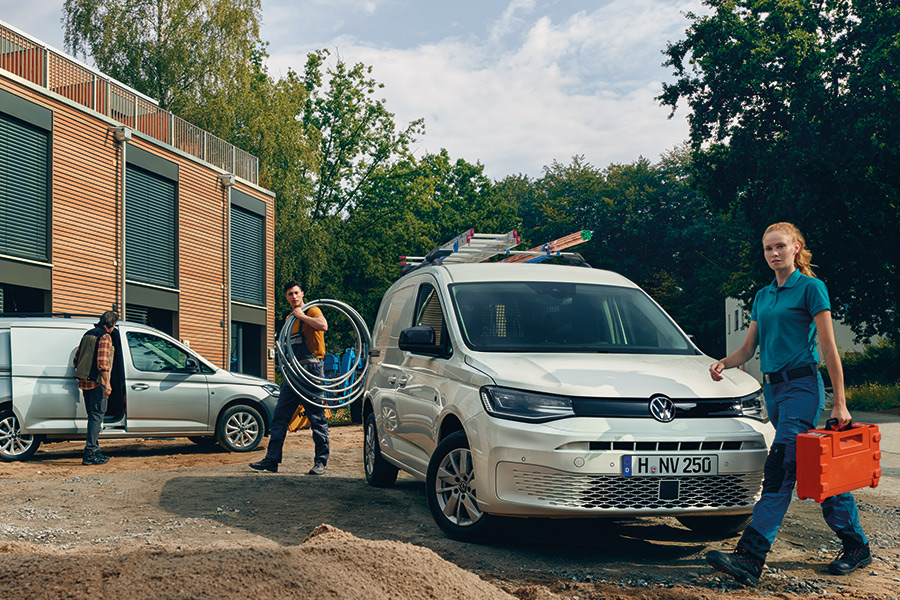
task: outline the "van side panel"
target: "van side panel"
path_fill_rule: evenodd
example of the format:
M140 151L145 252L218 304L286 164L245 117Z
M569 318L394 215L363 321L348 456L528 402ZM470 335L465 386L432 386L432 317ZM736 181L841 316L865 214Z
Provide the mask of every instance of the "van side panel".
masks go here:
M14 325L10 327L10 343L13 409L24 433L70 433L86 431L86 411L74 377L73 361L75 352L86 329L82 327L54 327L43 324L37 327Z

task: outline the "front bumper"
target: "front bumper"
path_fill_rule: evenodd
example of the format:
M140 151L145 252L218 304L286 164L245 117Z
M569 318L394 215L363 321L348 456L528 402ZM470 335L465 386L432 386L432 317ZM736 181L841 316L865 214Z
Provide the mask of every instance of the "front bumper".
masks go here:
M742 418L688 419L664 424L648 419L569 418L542 424L523 423L493 418L484 413L471 419L466 426L480 483L478 487L479 506L486 512L499 515L561 517L748 513L759 496L771 426ZM694 456L717 455L719 472L715 475L626 477L622 475L623 456L638 454L642 456Z

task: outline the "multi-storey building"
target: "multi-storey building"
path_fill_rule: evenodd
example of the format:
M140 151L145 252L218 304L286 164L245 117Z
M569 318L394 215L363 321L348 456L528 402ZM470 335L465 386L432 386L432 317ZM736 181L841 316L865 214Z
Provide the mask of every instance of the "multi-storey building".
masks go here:
M270 349L274 334L274 194L258 185L258 159L164 110L147 97L0 21L0 309L4 312L40 312L94 314L113 308L128 320L147 323L179 339L221 367L273 378L274 354Z

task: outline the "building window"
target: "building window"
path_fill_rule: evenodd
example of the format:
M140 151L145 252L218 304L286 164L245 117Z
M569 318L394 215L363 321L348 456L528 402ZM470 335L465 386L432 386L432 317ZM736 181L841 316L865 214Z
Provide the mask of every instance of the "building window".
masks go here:
M50 167L50 139L49 132L0 113L0 254L40 261L49 261L49 245Z
M261 306L265 304L265 237L264 216L232 204L231 213L231 248L230 252L231 262L231 298L235 301Z
M176 185L174 181L129 164L126 171L126 278L132 281L172 288L177 287L176 269Z

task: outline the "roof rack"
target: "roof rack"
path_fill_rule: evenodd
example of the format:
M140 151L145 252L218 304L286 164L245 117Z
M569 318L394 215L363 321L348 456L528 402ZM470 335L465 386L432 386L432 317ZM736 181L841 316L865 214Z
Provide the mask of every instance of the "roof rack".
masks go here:
M581 255L573 252L565 253L560 251L591 239L592 230L583 230L526 251L511 250L521 242L516 230L501 234L483 234L475 233L474 229L469 229L424 256L399 256L402 276L423 265L433 265L483 262L496 256L503 255L508 256L502 262L539 262L551 258L560 258L573 265L589 266Z

